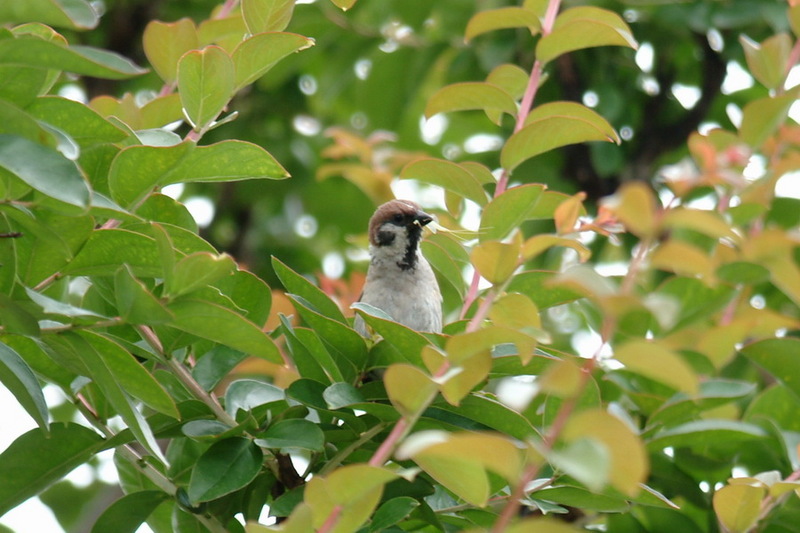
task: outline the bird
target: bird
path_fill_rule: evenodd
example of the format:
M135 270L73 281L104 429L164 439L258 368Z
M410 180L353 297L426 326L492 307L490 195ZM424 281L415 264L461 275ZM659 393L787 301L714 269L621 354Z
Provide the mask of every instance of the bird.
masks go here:
M377 308L388 314L395 321L416 331L440 333L442 329L442 297L436 277L430 265L421 252L419 244L422 236L423 227L433 222L434 218L412 201L395 199L380 205L369 221L369 245L370 261L362 294L359 301ZM370 336L363 318L357 315L353 324L356 331L366 338Z

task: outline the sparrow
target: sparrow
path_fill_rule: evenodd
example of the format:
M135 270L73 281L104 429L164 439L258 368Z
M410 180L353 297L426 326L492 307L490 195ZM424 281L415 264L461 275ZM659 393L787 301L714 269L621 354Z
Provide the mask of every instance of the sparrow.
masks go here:
M419 248L423 227L433 221L433 217L420 209L416 203L405 200L391 200L377 208L369 222L369 244L370 262L362 295L360 301L381 309L399 323L417 331L430 332L442 332L442 297L434 272ZM363 317L357 316L354 323L355 330L363 336L369 336Z

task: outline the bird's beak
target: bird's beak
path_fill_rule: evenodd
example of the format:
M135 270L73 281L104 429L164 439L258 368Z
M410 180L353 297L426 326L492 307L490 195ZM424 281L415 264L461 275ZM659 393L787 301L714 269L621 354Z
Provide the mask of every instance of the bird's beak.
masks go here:
M413 223L421 227L425 226L433 221L433 217L423 211L418 211L414 220Z

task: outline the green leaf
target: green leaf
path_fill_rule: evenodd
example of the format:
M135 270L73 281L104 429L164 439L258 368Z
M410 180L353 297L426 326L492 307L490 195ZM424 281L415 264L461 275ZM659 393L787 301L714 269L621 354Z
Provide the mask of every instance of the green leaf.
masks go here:
M565 10L556 19L552 32L542 37L536 47L536 56L538 60L546 63L567 52L594 47L605 46L621 46L634 48L638 46L629 27L621 17L613 12L595 7L583 6Z
M424 112L426 119L440 112L448 112L466 110L480 110L506 113L513 116L517 111L517 105L513 98L501 88L485 82L463 82L449 85L440 89L430 97Z
M699 387L698 376L694 371L678 354L659 343L642 340L632 340L621 345L615 350L614 357L623 364L629 370L665 384L676 390L695 395Z
M103 533L113 531L117 533L135 533L141 524L145 522L155 509L162 503L170 498L168 494L155 490L146 490L127 494L117 500L104 510L97 520L92 528L92 533Z
M71 318L82 317L107 318L93 311L77 307L67 303L46 296L26 287L25 290L28 296L47 314L58 315Z
M151 429L128 395L122 384L118 380L119 376L128 377L127 371L131 370L130 364L121 363L124 359L115 357L120 353L113 349L101 355L97 348L103 349L110 342L103 339L99 341L96 334L85 332L81 335L69 332L62 335L65 341L70 344L87 368L92 379L108 402L127 425L140 444L158 459L166 462ZM123 352L125 357L129 357L134 364L138 364L129 353ZM94 340L97 345L88 341Z
M278 62L291 54L311 47L315 44L313 39L293 33L271 32L267 33L260 33L244 40L234 49L232 56L236 72L235 85L236 91L256 81L272 68Z
M57 134L47 124L43 124L36 120L36 118L27 112L7 101L0 100L0 134L10 134L18 136L50 148L60 149ZM64 152L68 146L73 154L76 149L74 145L70 146L69 143L64 143Z
M735 261L720 266L716 271L716 276L721 280L733 284L739 284L752 285L762 283L770 279L770 273L768 269L760 264L743 261Z
M401 496L395 498L389 499L379 506L372 518L369 528L369 532L378 532L383 531L403 520L420 505L420 502L413 498L406 496Z
M655 427L662 424L667 426L681 423L696 417L699 412L718 407L725 404L750 395L756 390L756 385L752 383L719 379L708 379L701 382L697 396L690 396L683 394L677 394L662 404L648 419L648 426ZM751 409L757 400L750 404Z
M566 506L600 512L613 513L620 513L629 510L629 505L625 499L621 497L602 494L595 494L581 487L565 485L557 485L535 492L532 496L536 501L541 500L560 504Z
M178 66L178 88L184 110L193 128L197 131L203 131L209 127L228 103L234 93L234 83L235 75L233 61L226 51L219 47L211 45L201 50L195 50L188 52L181 57Z
M0 22L22 23L34 20L51 26L62 27L78 30L94 29L99 21L99 15L97 11L88 1L82 0L61 1L47 0L30 0L25 2L6 2L0 3Z
M255 442L260 446L273 449L303 449L322 453L325 440L324 434L318 425L308 420L300 419L289 419L279 421L271 425Z
M135 357L119 344L104 336L90 331L82 331L78 333L92 346L116 381L124 391L154 410L176 419L180 418L175 402L163 387L143 365L137 361Z
M523 7L506 7L478 12L472 16L466 27L465 34L465 41L469 41L478 35L499 29L518 28L522 28L526 27L530 29L532 35L536 34L541 27L538 15L534 12Z
M788 337L761 340L747 345L740 350L743 355L763 368L796 394L800 399L800 339Z
M323 391L323 398L328 409L333 410L364 402L364 397L358 390L349 383L338 382L332 384Z
M168 308L176 316L172 326L188 333L229 346L240 351L277 363L282 363L283 360L274 342L257 326L247 319L231 310L212 302L186 298L171 303Z
M524 221L534 219L537 205L545 190L544 185L534 184L529 184L512 188L495 198L485 207L480 224L479 237L482 242L503 239L514 229L519 227Z
M364 339L350 327L314 309L313 305L299 295L287 294L296 303L295 308L300 316L324 342L326 347L335 350L336 355L352 364L354 368L360 371L366 363L367 351ZM341 361L337 359L337 366L342 367Z
M487 203L487 195L478 179L470 172L457 163L436 159L419 159L410 163L403 168L400 174L400 179L413 179L438 186L453 192L482 206Z
M34 429L18 437L0 456L0 479L4 480L0 487L0 516L29 498L35 496L77 467L85 463L104 447L104 439L92 430L73 423L53 423L47 433L39 429Z
M739 129L739 135L742 141L754 148L760 147L777 129L785 120L792 105L797 101L797 97L800 92L800 87L797 87L780 96L763 98L751 101L744 105L741 125Z
M510 171L526 160L551 150L572 144L594 141L620 142L619 138L614 130L606 120L594 111L580 104L572 102L554 102L536 106L526 118L525 126L510 137L501 151L501 165Z
M166 292L173 296L179 296L190 292L196 289L212 284L224 277L232 275L236 268L236 262L227 254L215 255L205 252L196 252L183 258L176 263L170 283L166 284Z
M142 74L146 71L120 55L102 49L79 45L66 46L58 42L44 40L38 37L20 36L15 39L0 39L0 65L28 66L58 70L100 78L115 79L122 79Z
M173 23L167 23L156 20L150 21L145 28L142 40L144 51L150 63L165 83L172 83L176 81L179 60L184 53L199 47L199 43L196 26L190 18L183 18Z
M356 310L369 326L387 342L393 345L402 355L405 360L417 366L422 366L422 360L419 355L423 347L430 344L427 338L416 331L395 322L379 309L361 302L353 303L352 308Z
M518 292L524 294L529 297L540 310L570 302L580 299L582 295L574 290L552 283L555 280L557 273L549 271L525 271L517 273L511 281L507 289L510 292Z
M115 274L120 264L127 264L135 275L143 277L163 277L163 267L158 249L154 239L140 233L123 229L102 229L94 231L85 245L71 262L64 269L64 274L81 275L95 275L110 276Z
M31 115L66 132L82 147L90 146L101 143L112 143L124 141L128 136L127 132L111 123L91 108L79 102L56 96L43 96L36 99L26 110Z
M155 188L159 185L166 174L170 171L196 147L191 143L185 142L177 145L166 147L156 147L135 145L121 150L112 161L108 176L108 184L113 200L125 208L129 208L137 204Z
M768 89L773 90L778 89L784 82L786 75L786 67L789 62L792 45L792 40L788 33L779 33L768 38L761 43L754 42L744 34L740 36L739 41L742 46L750 73L763 85Z
M159 180L158 184L163 186L174 183L203 182L223 182L256 179L283 179L289 177L288 173L266 150L255 144L239 140L225 140L211 145L199 146L187 154L184 159Z
M147 289L143 283L134 277L128 265L124 264L117 272L115 278L115 293L117 308L122 318L131 323L152 325L170 322L174 317L159 300Z
M212 350L200 356L192 370L192 374L194 378L205 390L210 391L214 389L227 374L246 358L246 354L237 350L224 346L215 346Z
M40 428L46 431L49 427L49 413L42 390L36 377L31 369L22 357L14 349L0 341L0 382L13 394L16 399L34 420Z
M280 401L285 399L285 392L274 385L253 379L240 379L231 383L228 387L225 394L225 404L227 412L234 416L240 410L249 411L256 407L269 403Z
M263 458L262 450L250 440L245 438L228 438L212 445L199 459L193 469L187 492L190 499L193 503L197 503L214 500L244 487L254 480L260 471Z
M276 275L286 290L288 292L302 297L307 304L311 305L313 310L322 314L327 317L343 324L347 323L346 319L336 303L318 287L314 285L307 279L291 269L273 255L272 260L272 265Z
M251 34L257 34L265 32L278 32L282 31L287 27L292 16L295 3L295 0L242 0L242 11L246 25Z
M322 341L312 330L305 328L293 328L286 317L281 316L281 330L285 336L290 354L301 376L316 380L322 383L345 381L344 376L332 354L326 349ZM355 367L343 362L345 367L350 369L348 377L355 377Z
M768 434L762 429L756 425L730 420L719 420L710 419L689 422L657 433L647 442L647 448L651 450L660 450L667 447L689 447L697 449L713 450L715 446L722 446L737 447L748 441L766 438Z
M88 185L75 164L55 151L20 137L2 134L0 138L0 167L13 174L35 190L59 202L84 209L88 207L90 192ZM0 45L5 41L0 40Z

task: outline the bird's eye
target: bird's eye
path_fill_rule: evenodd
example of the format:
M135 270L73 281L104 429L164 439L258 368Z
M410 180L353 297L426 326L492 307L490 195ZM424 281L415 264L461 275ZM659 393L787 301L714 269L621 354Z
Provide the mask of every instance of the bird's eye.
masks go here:
M394 223L399 224L403 223L405 219L404 215L403 215L399 213L394 215L393 214L392 220Z

